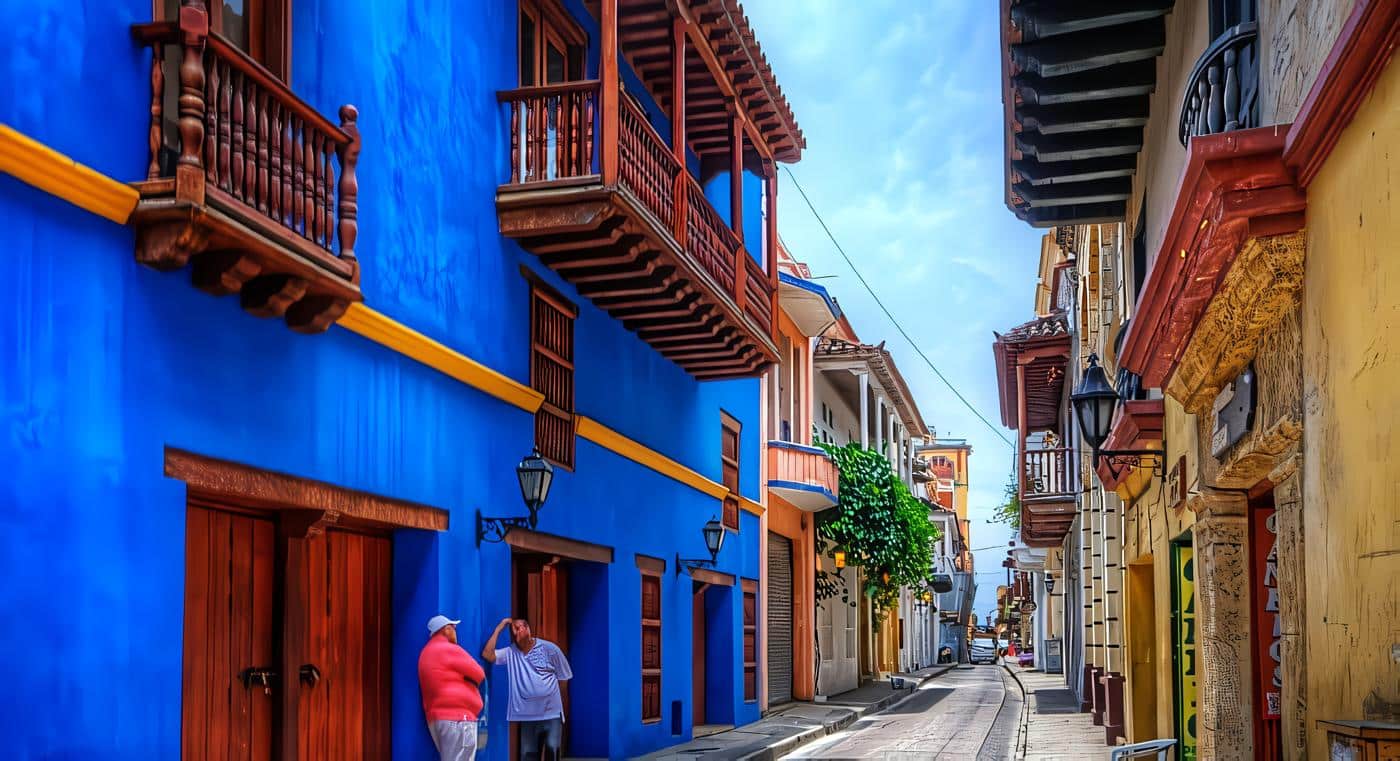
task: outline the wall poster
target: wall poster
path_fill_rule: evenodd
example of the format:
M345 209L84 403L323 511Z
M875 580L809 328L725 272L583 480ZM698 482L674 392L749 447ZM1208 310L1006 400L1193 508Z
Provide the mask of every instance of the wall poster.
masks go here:
M1176 734L1180 744L1179 758L1183 761L1196 761L1197 682L1196 645L1196 625L1194 601L1194 578L1193 547L1188 543L1173 543L1172 548L1173 574L1173 653L1176 693Z

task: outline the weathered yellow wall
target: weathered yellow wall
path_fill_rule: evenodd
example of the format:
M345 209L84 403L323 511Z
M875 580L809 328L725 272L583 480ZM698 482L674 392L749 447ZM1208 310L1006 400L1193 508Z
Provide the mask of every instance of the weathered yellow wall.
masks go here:
M1400 670L1392 651L1400 641L1400 426L1400 206L1400 64L1392 62L1308 190L1306 272L1303 301L1304 396L1304 527L1309 569L1306 575L1307 700L1311 719L1400 718ZM1309 725L1309 756L1324 759L1324 735Z
M1171 610L1172 576L1170 542L1191 529L1196 515L1187 507L1175 511L1160 479L1154 479L1150 488L1127 510L1124 551L1125 561L1129 565L1146 563L1151 565L1152 599L1143 599L1144 586L1129 585L1125 602L1129 628L1136 628L1137 622L1149 617L1154 625L1150 638L1135 632L1125 639L1127 663L1140 659L1134 649L1144 647L1144 640L1150 641L1153 652L1140 660L1150 660L1154 668L1156 693L1152 697L1155 708L1137 705L1150 691L1138 690L1130 672L1127 692L1132 698L1126 712L1129 719L1154 710L1157 737L1172 736L1174 729ZM1166 439L1168 472L1182 454L1187 457L1186 478L1190 490L1197 491L1197 428L1194 416L1187 414L1176 400L1169 397L1164 400L1164 432ZM1129 739L1134 742L1154 739L1129 726Z

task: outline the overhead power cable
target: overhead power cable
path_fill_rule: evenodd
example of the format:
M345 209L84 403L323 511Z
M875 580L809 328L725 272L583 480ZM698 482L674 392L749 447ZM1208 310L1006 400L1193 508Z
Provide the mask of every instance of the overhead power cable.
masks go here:
M962 403L970 411L1006 444L1014 449L1014 444L1002 431L978 411L933 363L894 317L841 246L789 167L784 165L785 170L807 206L831 242L865 289L900 334L935 374Z

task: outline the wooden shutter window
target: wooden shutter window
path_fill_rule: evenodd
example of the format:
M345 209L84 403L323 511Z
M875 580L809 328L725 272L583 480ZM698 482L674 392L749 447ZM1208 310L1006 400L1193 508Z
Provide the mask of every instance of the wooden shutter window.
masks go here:
M757 700L757 658L756 635L756 612L757 582L747 579L741 580L743 603L743 657L744 701L753 701Z
M646 723L659 722L661 718L661 578L655 571L643 569L641 573L641 661L642 721Z
M722 523L725 527L737 532L739 528L739 442L740 430L739 423L726 416L722 422L721 456L723 485L730 491L724 498Z
M545 395L544 402L536 414L535 431L536 446L544 457L562 467L572 470L574 466L575 447L574 424L574 339L573 330L576 308L542 284L535 283L531 292L531 387Z

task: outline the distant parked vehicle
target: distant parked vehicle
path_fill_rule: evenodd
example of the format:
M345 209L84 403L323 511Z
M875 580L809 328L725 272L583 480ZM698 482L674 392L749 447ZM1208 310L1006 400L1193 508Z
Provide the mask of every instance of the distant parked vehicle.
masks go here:
M971 648L969 659L971 663L976 664L982 663L989 664L995 663L998 653L997 649L992 645L982 644L979 642L974 642Z

